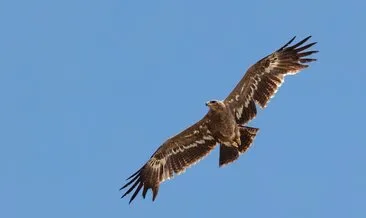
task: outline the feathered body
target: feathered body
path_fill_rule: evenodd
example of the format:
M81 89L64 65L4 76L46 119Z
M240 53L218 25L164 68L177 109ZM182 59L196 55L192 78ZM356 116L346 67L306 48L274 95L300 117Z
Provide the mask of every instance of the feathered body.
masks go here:
M318 51L304 51L317 43L312 43L302 46L310 37L308 37L294 45L290 46L295 37L275 52L262 59L248 69L245 75L225 100L221 101L215 100L205 103L209 108L208 112L200 121L163 143L142 168L128 178L128 182L120 189L129 188L122 197L125 196L135 189L133 194L130 199L130 204L143 187L142 195L145 198L148 189L152 189L154 201L157 196L160 184L167 179L171 178L176 174L180 174L207 155L217 144L220 144L220 149L219 166L226 165L234 161L250 147L259 129L251 127L243 126L256 116L257 111L256 104L264 108L277 91L284 81L285 75L292 75L307 67L306 63L317 60L306 57Z

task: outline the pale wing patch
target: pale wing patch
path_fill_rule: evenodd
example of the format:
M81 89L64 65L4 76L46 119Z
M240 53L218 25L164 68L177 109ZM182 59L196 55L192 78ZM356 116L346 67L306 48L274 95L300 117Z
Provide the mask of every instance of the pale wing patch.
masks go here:
M257 62L249 68L244 76L238 84L225 100L225 103L230 105L233 113L236 118L238 123L245 124L255 117L256 113L256 105L258 105L262 108L266 107L271 98L275 95L279 88L282 84L286 75L292 75L297 73L308 66L306 63L317 61L315 59L307 57L318 51L306 51L312 46L317 43L304 44L311 37L308 37L291 46L290 45L294 39L292 39L278 50Z
M236 95L235 98L236 101L239 101L240 97L240 95Z
M300 70L300 69L296 70L292 70L288 71L286 75L293 75L297 74Z
M273 70L277 67L278 67L279 64L277 54L274 54L270 56L269 59L270 62L268 67L265 68L265 73L269 73L268 74L272 72L273 72Z
M175 148L174 148L170 151L174 154L176 154L180 152L184 152L186 150L197 146L197 143L191 143L191 144L179 146ZM168 157L172 154L170 153L168 153L167 156Z
M258 89L256 93L254 94L253 99L255 100L256 104L260 106L261 108L265 108L269 102L275 95L281 86L284 82L284 75L282 74L275 75L273 74L269 74L271 75L267 75L263 76L263 78L262 82L258 85Z
M236 118L239 119L240 119L241 116L243 111L243 106L239 106L241 107L237 108L236 113Z
M198 162L210 152L208 152L200 157L195 161L190 163L184 157L180 156L180 159L176 159L176 155L184 155L185 152L189 152L190 149L195 148L199 146L204 146L204 144L208 142L213 143L215 140L213 136L209 135L202 136L204 138L187 145L179 145L175 143L175 146L171 150L167 151L166 155L162 158L158 160L156 158L152 157L148 163L154 172L152 174L161 175L160 179L160 183L166 180L172 178L176 174L178 175L185 172L186 169L192 166ZM173 166L175 164L181 167Z
M199 144L204 144L205 142L205 140L199 140L197 141L195 142Z
M194 130L192 134L188 134L183 137L187 138L192 137L194 135L199 134L199 131L198 130Z
M254 94L258 88L258 85L261 81L261 74L258 74L250 78L249 86L249 90L245 98L244 106L247 108L252 100ZM242 92L241 94L243 94Z

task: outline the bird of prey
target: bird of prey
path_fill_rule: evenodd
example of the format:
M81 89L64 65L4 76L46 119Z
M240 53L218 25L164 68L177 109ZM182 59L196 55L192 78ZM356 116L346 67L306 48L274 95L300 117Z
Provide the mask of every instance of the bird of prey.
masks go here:
M225 100L213 100L205 102L209 109L206 115L198 122L176 135L168 139L158 148L145 165L127 179L128 181L121 189L129 188L122 197L122 198L135 189L130 199L130 204L143 187L142 196L145 198L147 191L152 189L152 200L154 201L158 193L159 187L161 183L177 174L183 173L189 167L196 163L203 158L218 144L220 144L219 163L220 167L234 161L250 147L259 129L245 125L256 116L256 104L261 108L265 108L267 104L277 91L284 81L285 76L290 75L294 75L303 69L308 67L309 63L317 60L309 57L308 56L319 51L314 50L308 51L316 42L305 44L311 36L310 36L293 45L289 45L294 41L295 36L286 44L276 51L260 60L249 68L241 80Z

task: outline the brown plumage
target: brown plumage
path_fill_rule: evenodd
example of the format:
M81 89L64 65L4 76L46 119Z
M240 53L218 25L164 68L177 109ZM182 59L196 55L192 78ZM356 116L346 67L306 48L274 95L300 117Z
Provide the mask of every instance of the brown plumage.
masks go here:
M278 50L259 61L248 69L244 76L234 89L224 101L210 101L205 104L210 108L208 112L200 121L163 143L151 157L146 164L135 173L127 179L128 181L121 189L129 187L122 197L124 197L134 190L129 202L131 203L143 187L142 195L145 198L148 189L152 189L153 201L157 196L160 184L164 181L171 178L176 174L182 173L189 167L196 163L204 157L219 143L220 149L219 166L226 165L234 161L250 147L259 129L251 127L243 126L256 116L256 103L262 108L264 108L277 91L284 81L284 76L295 74L309 65L305 64L317 60L306 57L318 51L305 51L315 44L315 42L302 46L310 37L310 36L294 45L290 46L295 37Z

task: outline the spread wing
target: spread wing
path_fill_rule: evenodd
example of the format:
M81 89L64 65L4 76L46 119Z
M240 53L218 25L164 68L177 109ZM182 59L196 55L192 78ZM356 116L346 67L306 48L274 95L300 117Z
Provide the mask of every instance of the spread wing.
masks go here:
M216 141L207 128L207 123L211 121L206 115L204 118L192 126L175 136L169 139L162 145L156 151L145 165L126 180L130 180L120 189L129 188L122 197L122 198L135 189L134 193L130 199L129 203L131 203L143 186L143 197L145 198L148 189L152 189L153 195L153 199L154 201L158 193L159 185L164 181L171 178L176 174L183 173L187 168L196 163L208 154L216 145Z
M282 47L273 53L262 59L250 67L244 76L234 89L225 100L225 103L231 107L239 124L244 124L248 122L256 116L256 103L262 108L264 108L277 91L284 81L284 77L287 75L291 75L295 74L301 70L308 67L307 63L314 61L316 61L316 59L306 57L319 51L307 51L307 49L317 43L315 42L303 45L311 36L309 36L296 44L291 46L289 46L295 38L294 37Z

